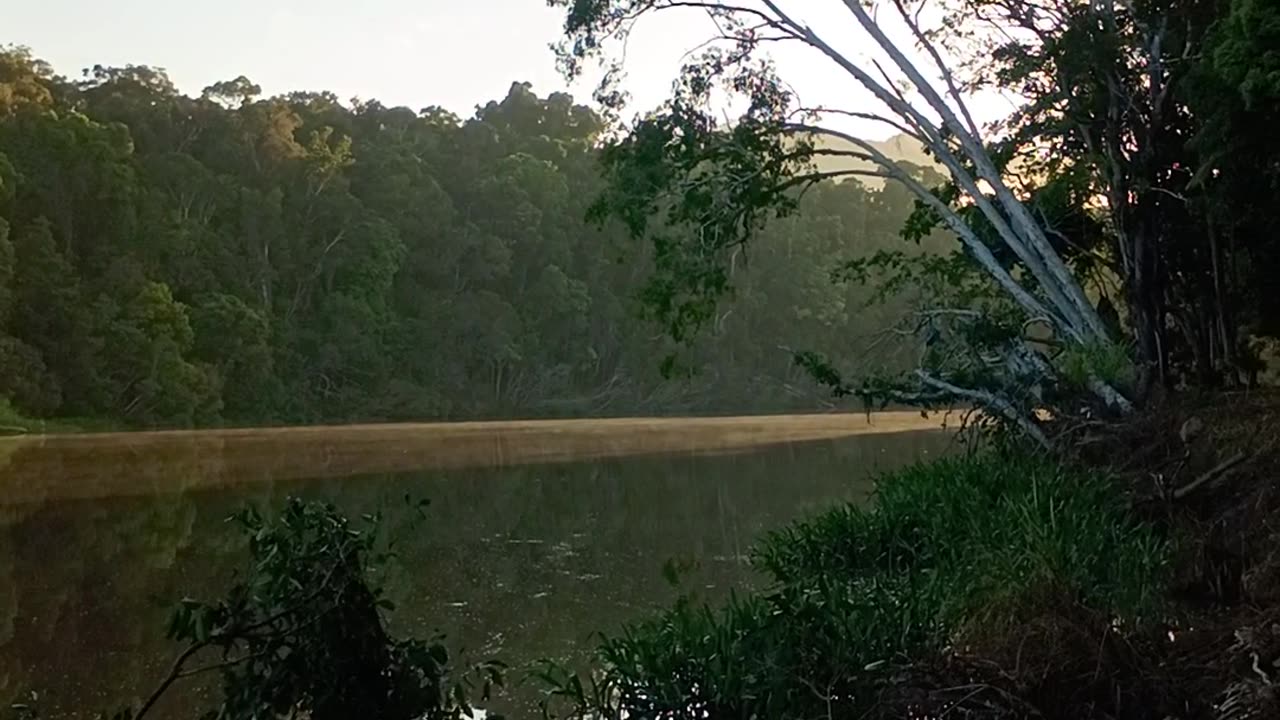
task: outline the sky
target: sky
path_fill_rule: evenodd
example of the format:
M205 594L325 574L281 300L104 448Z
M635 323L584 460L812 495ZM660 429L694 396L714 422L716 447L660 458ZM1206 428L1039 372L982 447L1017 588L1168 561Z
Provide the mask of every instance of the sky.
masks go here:
M539 94L568 89L585 102L590 96L590 81L567 88L548 46L561 36L562 11L547 7L545 0L279 0L116 0L106 3L95 0L0 1L11 6L0 12L0 44L26 45L63 75L73 76L90 66L136 64L163 67L181 91L194 95L212 83L245 75L270 95L297 90L330 90L342 99L376 99L389 106L441 106L467 118L477 106L504 96L513 81L528 81ZM705 40L713 28L702 12L679 10L646 20L627 45L627 87L635 112L654 107L664 99L687 51ZM779 68L806 103L848 107L872 104L864 93L827 60L813 52L796 50L778 54ZM843 49L856 53L865 45L839 0L791 0L790 4L814 27L848 43ZM975 114L988 120L1007 112L1008 101L987 97L974 100ZM887 135L882 127L859 124L850 128L866 138Z

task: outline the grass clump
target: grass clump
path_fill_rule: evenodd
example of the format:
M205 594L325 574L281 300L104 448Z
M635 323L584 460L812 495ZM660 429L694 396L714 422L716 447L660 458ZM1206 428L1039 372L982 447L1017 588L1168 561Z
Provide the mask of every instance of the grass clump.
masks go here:
M587 683L565 672L548 672L555 711L572 716L616 717L787 718L865 716L901 665L938 654L975 628L1009 627L1029 604L1042 603L1048 593L1061 602L1096 611L1119 622L1133 624L1156 618L1168 551L1152 530L1130 517L1125 502L1107 477L1064 468L1044 459L990 453L920 464L882 477L872 507L840 506L765 537L752 559L771 581L764 591L735 598L717 610L685 600L661 614L604 639L597 650L600 671Z
M1135 380L1135 371L1130 348L1112 343L1103 344L1093 343L1082 347L1073 347L1065 349L1057 361L1059 369L1066 380L1076 387L1086 388L1092 378L1097 378L1107 383L1129 388Z

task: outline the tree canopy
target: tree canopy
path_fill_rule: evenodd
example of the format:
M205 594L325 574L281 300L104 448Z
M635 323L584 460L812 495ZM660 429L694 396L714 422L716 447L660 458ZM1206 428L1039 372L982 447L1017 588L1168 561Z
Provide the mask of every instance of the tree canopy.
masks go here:
M867 290L829 281L840 261L899 245L897 231L914 206L897 188L828 181L788 200L804 211L769 223L762 230L774 241L708 269L707 282L735 290L735 300L699 317L704 334L663 333L693 319L670 314L689 299L674 281L693 259L668 249L630 243L624 222L587 222L593 201L612 192L599 171L620 151L605 148L606 119L562 93L543 97L521 82L465 120L438 108L414 110L313 92L267 97L244 76L215 84L196 97L181 94L161 70L143 66L89 68L79 80L64 77L20 47L0 51L0 395L29 416L93 416L135 426L770 410L817 407L826 400L783 347L803 348L883 366L897 362L894 342L865 353L867 338L893 318L888 309L866 309ZM949 241L939 233L928 240L940 249Z

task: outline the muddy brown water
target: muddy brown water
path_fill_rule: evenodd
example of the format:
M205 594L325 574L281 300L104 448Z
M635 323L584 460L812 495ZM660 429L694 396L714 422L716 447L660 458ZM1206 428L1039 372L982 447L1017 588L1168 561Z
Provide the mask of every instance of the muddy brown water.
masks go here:
M833 503L867 498L874 473L946 451L951 439L937 421L906 412L874 416L844 415L510 422L103 434L0 439L0 703L36 689L44 717L89 717L142 697L165 673L176 648L162 637L169 611L182 596L217 597L244 560L244 546L224 519L247 504L276 508L290 495L328 499L352 515L385 508L400 555L388 572L395 632L427 636L443 631L450 646L473 658L497 657L518 668L538 658L580 659L590 649L593 632L613 630L689 592L713 602L757 582L744 558L759 534ZM210 688L191 684L172 691L158 716L192 718L210 703ZM526 685L493 705L518 717L531 715L536 689ZM662 578L662 566L671 558L693 563L695 568L676 589ZM424 522L412 523L402 501L406 495L431 501Z

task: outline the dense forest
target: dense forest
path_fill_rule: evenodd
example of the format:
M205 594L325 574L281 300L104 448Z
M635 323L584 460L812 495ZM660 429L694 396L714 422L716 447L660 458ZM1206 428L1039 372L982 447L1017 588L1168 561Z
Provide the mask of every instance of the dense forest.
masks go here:
M892 362L895 345L867 341L887 323L889 308L866 308L864 289L831 283L831 269L848 256L902 243L898 231L914 205L905 189L848 182L812 186L801 200L803 211L768 225L770 241L734 260L735 297L698 336L679 343L646 313L645 296L662 295L663 274L651 272L653 248L628 241L623 228L588 221L588 208L603 189L599 158L607 125L595 112L561 93L542 98L522 82L466 120L439 108L414 110L308 91L267 98L245 77L207 87L198 98L181 94L161 69L93 67L79 79L65 78L21 47L0 51L0 397L26 416L96 418L131 427L673 412L760 411L816 407L827 398L794 364L788 346L876 363Z

